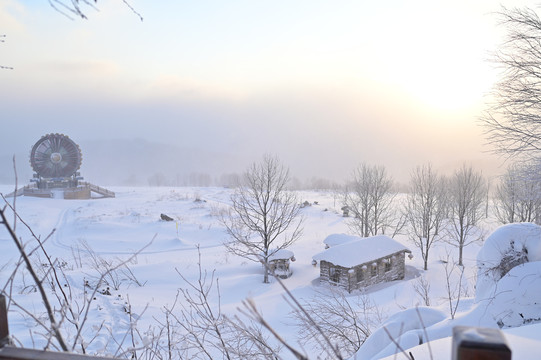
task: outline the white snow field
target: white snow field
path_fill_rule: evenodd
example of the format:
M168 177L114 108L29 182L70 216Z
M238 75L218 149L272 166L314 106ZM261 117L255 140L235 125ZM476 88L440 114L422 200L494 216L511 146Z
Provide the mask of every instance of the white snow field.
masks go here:
M232 190L223 188L139 188L111 187L117 198L82 200L45 199L26 197L16 197L16 209L21 217L42 240L55 230L44 246L52 257L59 260L78 302L84 301L85 281L94 281L97 271L90 265L93 256L114 261L130 258L136 251L142 250L130 263L130 268L140 284L125 280L116 288L100 289L91 305L85 337L102 325L108 329L88 344L89 353L109 355L115 341L120 342L129 329L130 317L141 316L136 326L143 331L157 326L157 320L163 320L163 306L172 306L179 288L189 287L177 272L193 283L198 279L198 246L200 250L202 268L219 280L220 298L215 291L211 292L211 304L216 307L219 303L224 314L235 315L245 299L251 298L277 332L291 344L306 352L309 358L317 358L321 353L297 343L297 328L283 290L276 280L263 284L263 270L261 265L227 253L222 244L228 239L217 217L219 210L228 204ZM492 278L492 283L484 282L484 293L492 296L475 299L475 283L478 278L477 256L483 244L466 246L464 258L465 268L460 302L453 321L450 315L445 269L457 255L457 249L443 242L437 244L430 253L429 270L423 271L423 263L418 249L403 234L394 238L412 251L413 259L406 258L406 279L367 288L366 294L385 315L383 324L416 359L441 359L451 358L451 327L458 325L498 327L498 319L505 318L503 330L516 359L534 359L541 344L540 304L541 300L541 262L531 262L519 266L500 278ZM340 210L342 204L331 192L299 191L299 200L313 204L303 208L304 230L302 238L289 249L294 252L296 261L291 263L292 276L282 281L297 299L307 302L322 291L330 291L327 285L319 285L319 268L312 265L312 256L324 250L323 240L330 234L350 233ZM20 346L43 348L45 343L43 332L30 317L11 304L8 312L10 331ZM39 316L46 313L40 298L34 290L31 278L20 271L12 288L5 288L22 307ZM373 334L352 358L363 359L393 358L396 348L382 328L373 328ZM0 231L0 278L3 289L19 258L16 248L3 227ZM24 224L17 220L16 233L30 248L35 244ZM430 284L428 308L415 288L422 278ZM451 288L458 290L459 269L455 268L451 278ZM496 227L492 222L485 222L485 230L490 234ZM0 193L9 193L14 188L0 185ZM173 222L159 220L162 213L174 218ZM359 291L344 295L353 300L361 295ZM282 348L283 359L294 357ZM529 318L522 323L516 314ZM534 251L534 246L529 239L526 245ZM131 315L125 310L131 305Z

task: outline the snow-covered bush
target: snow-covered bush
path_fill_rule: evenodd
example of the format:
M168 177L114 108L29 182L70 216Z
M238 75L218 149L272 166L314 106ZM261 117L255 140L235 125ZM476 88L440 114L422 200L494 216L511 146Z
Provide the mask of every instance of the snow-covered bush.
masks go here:
M484 245L479 252L477 258L478 274L477 272L476 301L493 298L496 291L498 282L504 276L514 267L526 262L541 261L541 226L530 223L514 223L501 226L492 233L486 240Z
M485 310L486 316L492 317L499 327L515 327L541 321L541 262L528 262L513 268L499 281L494 289L494 293L492 298L481 301L480 306L487 305Z

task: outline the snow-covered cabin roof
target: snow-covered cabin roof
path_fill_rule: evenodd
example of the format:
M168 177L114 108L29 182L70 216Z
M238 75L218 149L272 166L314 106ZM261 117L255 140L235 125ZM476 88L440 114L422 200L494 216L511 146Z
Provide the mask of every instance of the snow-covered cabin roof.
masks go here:
M349 268L403 251L407 252L411 252L408 248L388 236L381 235L365 238L359 238L330 248L313 256L313 259L317 261L326 261L342 267Z
M324 239L323 243L329 247L333 247L334 246L343 244L351 241L361 239L357 236L349 235L345 234L341 233L343 234L332 234L328 236Z
M268 257L268 261L279 260L284 260L291 259L293 256L294 258L294 253L292 251L285 249L279 249L273 253Z

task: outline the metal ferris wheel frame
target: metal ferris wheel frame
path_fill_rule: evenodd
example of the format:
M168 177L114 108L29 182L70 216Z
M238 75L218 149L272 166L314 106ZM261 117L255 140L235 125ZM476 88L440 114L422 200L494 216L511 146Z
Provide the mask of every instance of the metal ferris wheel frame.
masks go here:
M44 198L67 199L91 199L100 194L101 198L115 198L114 192L82 180L83 180L78 171L82 163L82 154L78 145L66 135L57 133L53 133L42 136L33 146L30 155L30 164L35 172L30 182L33 183L20 188L7 196L19 196L21 195Z
M55 133L57 134L48 134L43 136L36 142L32 148L30 156L30 163L33 169L39 177L52 179L59 178L65 178L74 176L81 166L82 160L82 154L78 145L66 135Z

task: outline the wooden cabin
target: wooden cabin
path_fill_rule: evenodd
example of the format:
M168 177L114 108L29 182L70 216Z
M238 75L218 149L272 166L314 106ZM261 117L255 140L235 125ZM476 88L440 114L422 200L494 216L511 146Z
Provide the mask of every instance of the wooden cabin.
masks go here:
M342 287L349 292L379 283L403 279L405 275L405 253L412 253L406 246L387 236L381 235L365 238L353 238L345 234L350 240L337 245L332 246L324 251L313 256L313 260L320 263L320 282Z

